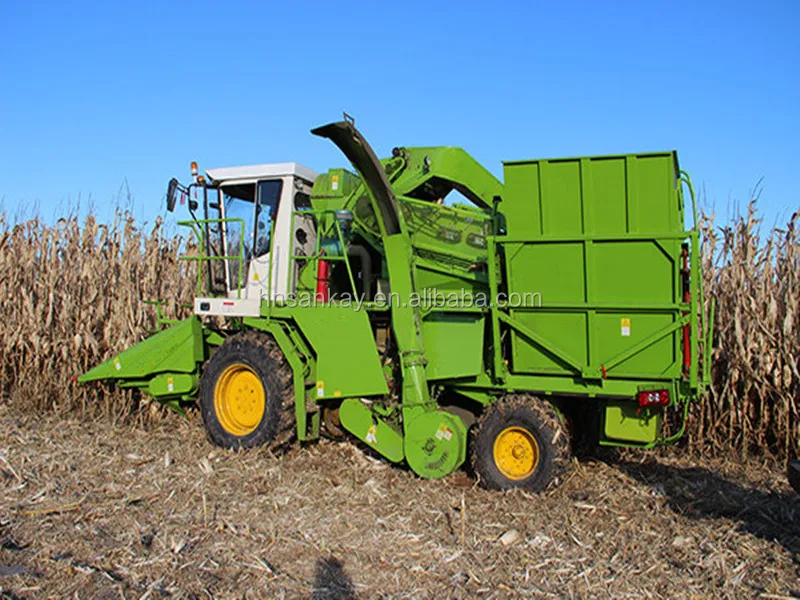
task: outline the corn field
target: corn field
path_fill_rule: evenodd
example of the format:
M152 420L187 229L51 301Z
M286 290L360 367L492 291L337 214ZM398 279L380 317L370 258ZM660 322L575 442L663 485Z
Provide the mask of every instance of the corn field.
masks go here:
M713 215L703 217L701 224L703 240L704 282L707 301L713 297L716 303L715 333L713 346L712 383L708 399L693 407L689 427L691 442L707 450L735 450L741 457L764 449L781 458L797 453L800 440L800 275L800 211L794 212L785 227L775 227L762 236L762 223L758 216L756 200L751 200L745 212L738 212L726 226L715 226Z
M5 215L0 216L0 296L3 308L3 324L0 328L0 377L4 398L36 410L75 412L94 418L104 415L116 421L130 417L147 421L150 411L139 411L140 399L136 394L99 386L80 386L74 380L81 373L142 339L147 332L156 329L156 307L141 300L164 300L163 313L166 318L181 313L181 302L190 302L196 283L194 263L177 259L182 247L182 238L167 232L160 218L147 233L139 229L130 213L119 210L110 225L101 224L91 215L81 222L76 216L64 218L49 226L37 218L10 224Z
M0 381L3 399L36 410L79 414L84 417L148 422L160 408L135 394L95 385L79 387L74 377L142 339L147 332L156 328L156 307L141 300L165 300L164 315L171 318L186 312L180 305L191 302L196 284L195 263L179 260L179 253L192 252L192 245L157 221L148 231L142 231L128 212L120 210L110 225L99 224L93 216L64 218L51 226L36 218L16 223L0 215L0 296L3 308L3 324L0 328ZM721 228L710 215L702 220L705 295L717 299L712 373L713 383L707 398L692 408L688 430L689 446L699 452L719 454L733 451L740 456L764 451L781 458L797 452L800 430L800 242L797 229L800 212L793 215L787 225L762 235L755 202Z

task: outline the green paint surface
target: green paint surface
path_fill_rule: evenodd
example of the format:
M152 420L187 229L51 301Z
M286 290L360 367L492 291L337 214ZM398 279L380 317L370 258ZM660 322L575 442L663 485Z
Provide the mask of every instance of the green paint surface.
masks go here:
M604 417L604 432L607 439L616 441L649 444L656 440L661 421L660 413L652 413L648 410L639 408L635 403L624 401L609 401L606 407Z
M317 400L358 396L382 395L389 392L373 336L367 313L346 307L320 306L312 308L296 308L291 311L300 331L308 340L316 355L316 387L312 397Z
M117 355L79 377L80 383L98 380L136 380L150 377L154 374L170 372L185 373L196 373L199 364L204 361L204 346L201 321L196 317L192 317L182 322L157 333Z

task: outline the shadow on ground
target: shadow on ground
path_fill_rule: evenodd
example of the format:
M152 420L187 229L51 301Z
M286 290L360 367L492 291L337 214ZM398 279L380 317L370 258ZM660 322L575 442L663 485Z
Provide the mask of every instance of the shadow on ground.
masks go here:
M341 562L333 556L326 558L320 558L317 562L315 570L314 589L308 600L356 600L356 595L352 581L345 571Z
M752 534L760 538L781 544L785 550L791 554L796 563L800 563L800 497L790 492L766 491L730 480L713 471L699 467L679 467L652 462L638 463L618 460L609 462L638 481L664 493L669 507L677 513L690 518L725 518L738 522L738 530Z

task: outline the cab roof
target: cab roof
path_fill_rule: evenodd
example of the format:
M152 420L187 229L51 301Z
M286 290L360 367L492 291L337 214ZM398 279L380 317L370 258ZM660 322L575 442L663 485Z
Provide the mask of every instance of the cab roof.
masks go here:
M241 183L285 176L296 176L312 184L319 174L299 163L289 162L287 163L277 163L219 168L206 170L206 174L211 182L218 185L230 182Z

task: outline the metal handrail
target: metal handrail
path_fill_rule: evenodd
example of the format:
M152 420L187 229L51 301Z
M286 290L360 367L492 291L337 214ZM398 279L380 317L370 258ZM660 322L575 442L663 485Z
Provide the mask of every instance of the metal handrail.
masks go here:
M700 247L699 236L699 224L695 191L689 174L683 170L679 171L680 182L684 183L688 188L692 204L693 225L692 252L692 261L691 268L692 274L696 273L700 312L700 324L704 335L703 343L703 365L698 379L699 386L703 388L710 384L711 352L713 329L713 322L715 307L715 299L711 299L708 315L706 314L705 303L704 284L701 269L702 258L699 251ZM696 343L696 331L693 331L693 339ZM695 305L695 311L692 315L696 315L697 305Z
M294 261L301 260L306 260L311 261L315 264L318 264L320 260L339 261L344 261L346 267L353 296L355 297L356 291L355 281L348 257L346 251L346 246L339 221L335 218L336 213L340 211L335 209L313 210L303 209L305 210L293 210L291 217L291 231L294 231L294 219L296 215L312 215L316 217L328 214L334 216L333 223L340 246L343 252L342 256L335 256L324 254L324 250L321 247L322 237L320 234L319 226L323 221L317 217L316 222L318 227L315 242L315 250L313 256L299 255L294 254L294 247L295 241L294 236L291 237L290 254L290 260Z
M237 298L241 298L242 281L242 277L244 265L244 238L245 224L244 219L236 217L230 218L208 219L200 219L184 221L180 221L176 224L180 226L188 227L197 238L199 242L200 250L200 254L196 256L185 256L179 258L188 261L235 260L239 261L238 275ZM239 236L239 256L227 255L219 255L207 254L207 248L205 247L204 236L201 226L211 224L224 224L227 223L237 223L241 224L241 228ZM198 294L202 292L202 269L198 269Z

